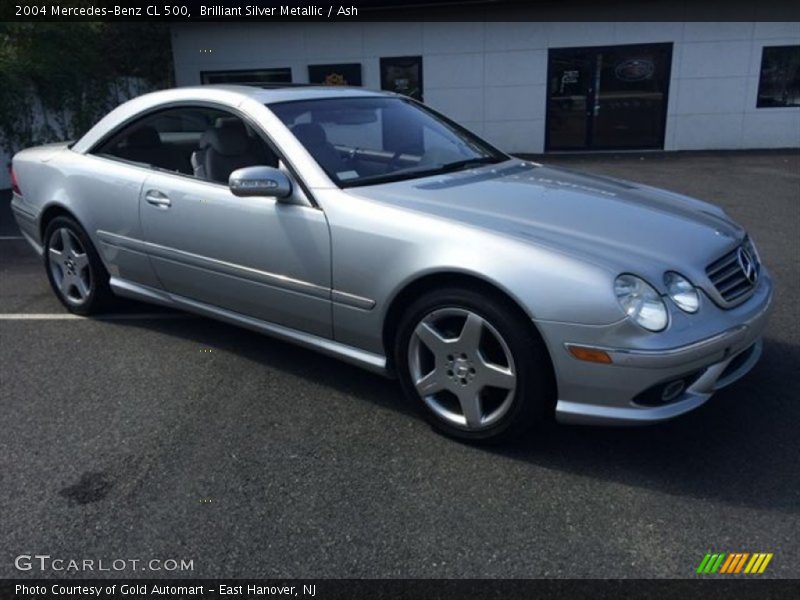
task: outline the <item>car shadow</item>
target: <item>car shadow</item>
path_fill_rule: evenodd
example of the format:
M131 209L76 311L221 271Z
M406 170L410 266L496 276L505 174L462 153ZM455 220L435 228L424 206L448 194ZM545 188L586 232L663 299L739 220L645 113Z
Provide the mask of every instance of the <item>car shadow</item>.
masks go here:
M747 377L715 395L706 405L673 421L642 427L584 427L546 423L536 428L528 437L506 445L479 445L480 451L542 467L631 486L656 490L679 497L708 498L736 505L795 513L800 512L800 437L796 426L800 419L795 368L800 362L800 348L767 338L761 361ZM199 318L188 320L119 321L120 326L144 328L227 351L293 376L307 378L337 391L415 419L417 412L403 397L396 382L301 347L212 320Z
M603 477L625 485L655 489L677 496L718 499L732 504L796 513L800 510L800 438L797 427L800 416L797 389L796 365L800 363L800 348L767 338L762 359L745 378L714 395L705 405L690 413L664 423L640 427L602 427L545 425L531 438L490 450L505 457L589 477Z

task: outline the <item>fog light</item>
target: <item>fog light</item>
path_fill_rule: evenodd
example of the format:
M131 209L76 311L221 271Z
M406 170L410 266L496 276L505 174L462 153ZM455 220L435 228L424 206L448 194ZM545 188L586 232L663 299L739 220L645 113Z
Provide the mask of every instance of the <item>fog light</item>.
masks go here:
M675 400L683 391L685 387L685 383L684 380L678 380L670 383L664 386L661 397L662 401L666 403Z

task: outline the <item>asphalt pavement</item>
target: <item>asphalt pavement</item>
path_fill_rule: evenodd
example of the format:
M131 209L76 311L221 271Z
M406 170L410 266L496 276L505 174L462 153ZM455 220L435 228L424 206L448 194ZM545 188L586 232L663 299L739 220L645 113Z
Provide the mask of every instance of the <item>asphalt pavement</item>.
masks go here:
M596 428L549 425L515 445L493 448L475 447L438 436L406 405L396 383L295 346L214 321L132 303L106 319L60 319L65 312L50 291L40 262L9 221L8 195L3 196L0 229L0 577L59 576L60 571L18 571L14 563L19 555L43 554L66 560L192 560L193 570L83 572L90 576L300 577L692 577L705 552L769 552L775 555L762 577L800 577L800 335L798 328L800 289L800 154L793 152L547 158L548 163L654 184L718 203L750 231L777 282L776 308L767 332L763 358L748 377L720 393L699 410L671 422L644 428Z

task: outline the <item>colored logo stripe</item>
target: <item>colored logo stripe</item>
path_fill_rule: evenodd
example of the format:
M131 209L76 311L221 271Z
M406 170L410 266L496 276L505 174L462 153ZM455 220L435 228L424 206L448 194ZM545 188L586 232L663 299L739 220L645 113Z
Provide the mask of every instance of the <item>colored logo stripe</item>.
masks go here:
M711 574L719 572L721 574L738 574L744 569L743 573L750 574L760 574L764 572L767 566L773 557L773 553L732 553L728 554L724 553L706 553L696 571L699 574Z
M771 559L772 559L773 553L762 553L760 554L754 554L753 557L745 569L744 573L763 573Z
M734 572L739 573L743 567L745 563L745 562L750 555L749 553L743 553L735 568Z
M739 556L738 554L730 553L720 569L720 573L727 573L731 572L732 565L734 565L738 562Z
M720 553L718 554L706 554L699 567L698 568L697 573L703 573L708 574L717 572L723 561L726 555L725 553Z
M719 572L722 573L729 574L738 572L742 567L749 554L750 553L731 553L723 565Z

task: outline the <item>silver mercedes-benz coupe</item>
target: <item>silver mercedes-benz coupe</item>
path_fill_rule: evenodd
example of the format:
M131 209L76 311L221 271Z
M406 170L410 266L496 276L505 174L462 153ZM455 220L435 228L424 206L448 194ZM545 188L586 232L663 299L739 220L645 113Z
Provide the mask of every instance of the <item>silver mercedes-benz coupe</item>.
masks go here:
M356 89L311 87L264 89L230 86L170 89L142 96L117 107L76 142L25 149L12 159L13 210L22 232L41 256L53 291L68 309L83 316L101 310L116 295L188 310L295 342L399 379L404 390L432 424L447 434L468 439L504 439L551 415L566 423L633 424L667 420L704 404L715 391L745 375L758 360L772 296L772 281L747 233L715 205L638 184L551 168L507 155L435 111L405 97Z

